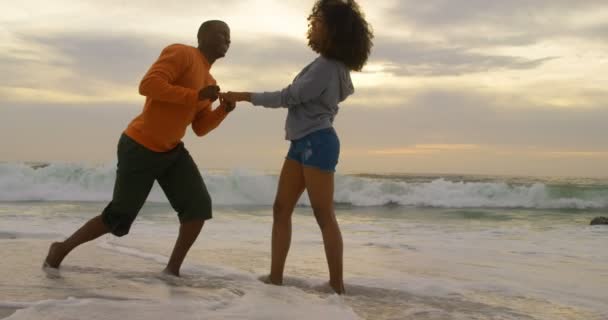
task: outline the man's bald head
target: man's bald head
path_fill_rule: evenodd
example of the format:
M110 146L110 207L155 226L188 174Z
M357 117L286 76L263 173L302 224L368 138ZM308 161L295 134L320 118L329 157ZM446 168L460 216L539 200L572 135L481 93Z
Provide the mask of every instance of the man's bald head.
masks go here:
M229 28L228 24L223 21L219 20L210 20L203 22L199 28L197 35L197 40L198 38L199 42L206 37L208 37L209 33L215 32L215 31L227 29L229 30Z
M210 63L212 63L217 59L225 56L229 48L231 40L230 39L230 29L227 23L220 20L210 20L203 23L200 27L197 35L199 48L206 56Z

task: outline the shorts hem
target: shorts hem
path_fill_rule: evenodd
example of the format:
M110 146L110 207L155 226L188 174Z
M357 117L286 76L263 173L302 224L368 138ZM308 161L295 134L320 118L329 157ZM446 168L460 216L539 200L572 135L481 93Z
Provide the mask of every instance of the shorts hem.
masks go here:
M302 164L303 167L311 168L319 170L325 172L331 173L335 173L336 171L336 169L322 168L322 167L309 164Z
M178 215L178 217L180 224L186 223L189 222L196 220L201 220L205 221L210 220L214 217L211 215L190 215L182 216Z

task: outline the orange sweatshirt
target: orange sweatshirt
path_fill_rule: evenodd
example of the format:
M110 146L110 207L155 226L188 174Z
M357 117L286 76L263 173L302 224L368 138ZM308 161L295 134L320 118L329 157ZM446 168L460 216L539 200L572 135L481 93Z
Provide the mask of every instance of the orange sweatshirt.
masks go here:
M158 59L151 67L140 83L139 92L146 97L145 105L142 113L131 122L124 133L131 138L152 151L161 152L169 151L178 145L185 134L187 127L192 123L192 129L198 136L202 136L214 129L224 120L227 114L223 107L219 107L214 110L211 109L211 100L198 101L198 90L217 83L210 73L210 65L205 57L197 48L179 44L174 44L165 48Z

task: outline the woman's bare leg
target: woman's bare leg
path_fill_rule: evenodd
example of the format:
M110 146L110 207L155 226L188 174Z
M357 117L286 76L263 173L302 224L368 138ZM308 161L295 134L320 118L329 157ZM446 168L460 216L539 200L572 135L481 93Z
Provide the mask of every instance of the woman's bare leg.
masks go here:
M290 246L292 225L291 220L294 208L304 189L304 178L301 164L293 160L285 159L279 180L277 193L273 207L273 219L271 257L271 272L268 280L272 283L277 285L281 285L283 281L283 274L285 263Z
M337 294L344 294L343 273L343 242L341 233L334 211L334 176L333 172L327 172L314 168L308 167L304 167L303 171L304 173L305 186L310 199L314 214L322 233L330 278L330 285Z

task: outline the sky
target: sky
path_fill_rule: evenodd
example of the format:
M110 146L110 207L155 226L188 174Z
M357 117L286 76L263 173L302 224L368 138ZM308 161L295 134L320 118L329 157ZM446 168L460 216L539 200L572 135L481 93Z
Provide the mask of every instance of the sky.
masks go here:
M342 144L338 173L422 173L608 177L608 2L604 0L518 0L500 1L474 0L360 0L360 4L376 35L371 57L363 72L352 73L356 94L342 104L335 123ZM133 117L140 113L145 99L137 93L138 83L164 47L175 42L196 46L196 32L203 20L222 19L232 27L232 45L226 57L213 64L212 73L224 91L275 91L287 86L298 71L316 57L306 44L307 17L315 1L304 0L208 1L108 0L25 0L15 1L1 0L0 34L0 162L42 161L101 164L115 162L117 139ZM242 102L215 132L199 139L189 130L184 141L201 169L246 169L278 172L289 145L284 139L285 110L261 109Z

